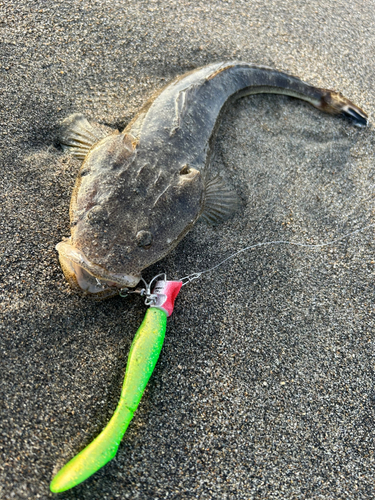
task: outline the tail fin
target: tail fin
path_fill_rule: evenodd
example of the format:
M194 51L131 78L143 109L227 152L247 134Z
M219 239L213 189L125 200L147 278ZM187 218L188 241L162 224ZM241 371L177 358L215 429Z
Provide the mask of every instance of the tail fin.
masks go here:
M350 119L354 125L361 127L367 126L368 122L368 115L364 111L342 95L341 93L324 89L321 89L322 95L320 102L316 107L323 111L331 114L342 115Z

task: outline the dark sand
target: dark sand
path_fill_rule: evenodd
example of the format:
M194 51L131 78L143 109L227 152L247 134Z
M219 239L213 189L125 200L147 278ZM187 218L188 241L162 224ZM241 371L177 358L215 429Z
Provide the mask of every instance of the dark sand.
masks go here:
M112 127L123 127L146 99L176 75L214 61L238 58L279 68L316 85L339 90L374 116L375 5L373 1L217 1L16 1L0 1L0 98L1 294L0 499L48 499L50 478L104 427L117 404L129 346L146 309L138 297L94 303L70 291L61 272L54 247L69 231L68 206L79 163L62 152L55 139L59 121L75 110ZM64 499L374 499L374 228L319 250L281 246L252 250L182 290L171 319L161 358L116 458L86 483L60 496ZM219 133L213 171L222 171L243 199L243 207L232 220L214 229L199 223L168 258L145 273L148 278L162 269L172 278L209 267L236 250L255 242L274 240L315 243L328 241L374 222L374 126L359 130L343 119L330 117L299 101L279 96L258 96L239 100L225 118Z

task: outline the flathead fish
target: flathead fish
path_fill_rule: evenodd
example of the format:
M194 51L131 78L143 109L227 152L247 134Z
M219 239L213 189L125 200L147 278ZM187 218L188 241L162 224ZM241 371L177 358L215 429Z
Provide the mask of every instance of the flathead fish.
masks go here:
M69 282L90 294L100 297L115 295L122 287L136 287L144 269L161 259L173 249L200 218L212 223L217 223L229 217L238 208L238 197L219 176L210 177L209 167L214 141L222 113L227 104L240 97L253 94L266 93L289 95L306 101L322 111L348 117L358 126L366 126L367 114L339 93L314 87L297 78L264 66L235 61L212 64L178 77L147 102L122 133L117 132L104 136L100 128L90 123L80 114L71 115L62 124L60 138L61 146L83 161L72 196L70 211L71 238L57 245L61 266Z

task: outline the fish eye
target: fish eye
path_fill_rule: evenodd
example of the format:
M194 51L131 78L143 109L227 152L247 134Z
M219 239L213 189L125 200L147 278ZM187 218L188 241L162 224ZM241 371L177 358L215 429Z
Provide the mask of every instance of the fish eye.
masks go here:
M136 238L136 239L138 246L142 247L145 249L147 249L151 247L153 238L152 234L150 231L142 230L137 233Z
M190 173L190 169L188 165L184 165L182 169L180 171L180 175L186 175Z

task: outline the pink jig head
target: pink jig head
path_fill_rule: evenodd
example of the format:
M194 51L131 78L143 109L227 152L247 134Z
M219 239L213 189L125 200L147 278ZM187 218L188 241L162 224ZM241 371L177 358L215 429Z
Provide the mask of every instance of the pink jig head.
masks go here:
M181 281L176 281L160 280L156 282L156 283L152 293L156 296L153 302L150 306L152 308L156 308L165 311L168 317L172 315L175 300L182 286L183 282Z

